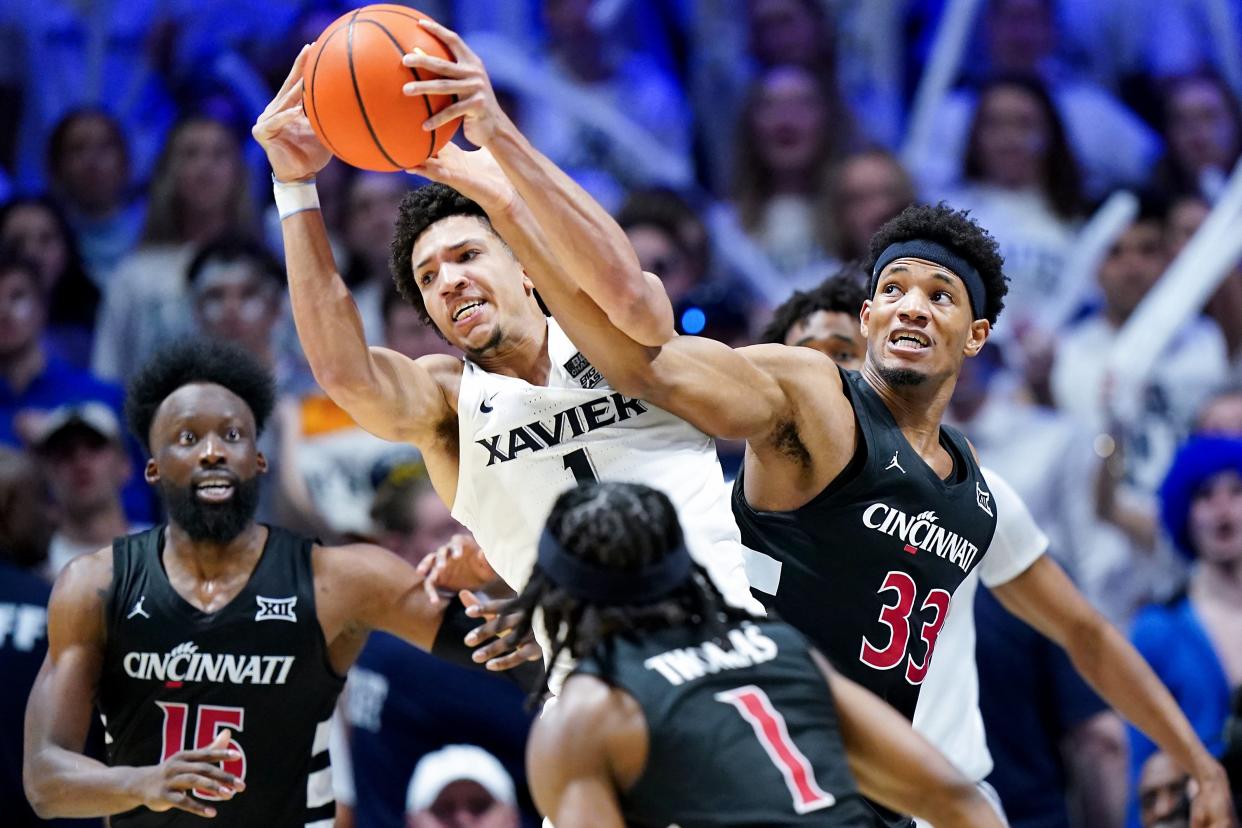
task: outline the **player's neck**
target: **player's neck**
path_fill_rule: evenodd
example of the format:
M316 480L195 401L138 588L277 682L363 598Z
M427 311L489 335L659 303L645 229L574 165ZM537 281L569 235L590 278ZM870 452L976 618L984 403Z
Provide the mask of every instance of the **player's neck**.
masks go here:
M870 362L865 362L861 372L864 378L884 402L906 439L919 454L926 457L938 449L941 424L955 385L955 378L938 379L931 376L918 385L892 385Z
M548 350L548 328L546 322L540 326L531 325L527 330L508 335L494 348L487 353L472 359L487 372L519 378L533 385L542 386L547 384L551 366Z
M250 571L258 560L267 538L267 529L253 520L238 536L229 541L222 543L193 539L180 525L170 521L166 531L164 551L165 570L175 567L201 581L212 581L241 570Z

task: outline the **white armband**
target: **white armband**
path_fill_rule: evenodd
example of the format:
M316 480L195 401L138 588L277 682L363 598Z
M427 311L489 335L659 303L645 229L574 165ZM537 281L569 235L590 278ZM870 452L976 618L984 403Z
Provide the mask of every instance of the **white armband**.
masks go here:
M273 194L279 217L282 221L290 216L303 211L320 209L320 205L314 177L306 181L288 182L281 182L273 176Z

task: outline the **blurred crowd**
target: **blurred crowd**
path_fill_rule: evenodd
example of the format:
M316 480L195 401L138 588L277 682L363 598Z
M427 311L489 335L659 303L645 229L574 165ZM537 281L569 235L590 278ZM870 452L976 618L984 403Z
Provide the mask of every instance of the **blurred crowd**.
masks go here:
M987 464L1013 484L1052 541L1051 552L1098 608L1131 635L1212 749L1228 751L1242 674L1242 245L1202 279L1191 264L1222 249L1195 236L1228 193L1242 154L1242 0L745 0L423 0L418 8L462 33L484 60L504 105L531 140L612 212L673 300L678 330L739 344L767 340L822 347L841 362L863 353L855 319L871 234L914 201L965 206L1000 242L1011 290L983 355L967 362L949 412ZM369 538L416 562L460 531L429 487L416 451L365 434L315 384L293 330L267 164L248 130L299 51L348 6L329 1L7 0L0 10L0 358L0 672L38 658L48 586L68 560L161 519L143 475L145 459L120 418L126 379L165 342L192 334L232 339L262 358L278 376L279 408L260 444L272 466L259 517L324 539ZM339 734L354 771L337 780L357 826L535 825L520 766L528 715L514 683L454 667L377 634L351 673ZM1185 778L1139 734L1126 731L1053 649L981 593L979 666L996 783L1014 825L1184 825ZM387 264L397 204L416 178L355 170L333 161L317 181L338 264L358 303L369 340L413 357L452 350L394 290ZM0 814L20 806L20 691L0 706ZM1182 314L1143 304L1151 291L1207 296ZM1131 342L1154 343L1151 358L1125 363ZM725 470L737 469L739 446L720 444ZM953 19L965 20L956 52L946 46ZM771 316L797 290L797 314Z

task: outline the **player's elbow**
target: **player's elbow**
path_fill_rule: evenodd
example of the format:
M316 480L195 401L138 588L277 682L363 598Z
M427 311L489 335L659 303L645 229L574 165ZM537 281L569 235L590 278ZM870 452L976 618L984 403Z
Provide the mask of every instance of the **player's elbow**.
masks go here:
M634 285L627 285L616 298L609 316L614 325L640 345L647 347L658 347L668 342L675 334L672 307L666 295L651 290L641 283Z
M65 816L57 807L57 798L54 793L56 787L51 773L40 767L41 763L28 751L23 764L23 787L26 798L31 808L40 819L47 820Z

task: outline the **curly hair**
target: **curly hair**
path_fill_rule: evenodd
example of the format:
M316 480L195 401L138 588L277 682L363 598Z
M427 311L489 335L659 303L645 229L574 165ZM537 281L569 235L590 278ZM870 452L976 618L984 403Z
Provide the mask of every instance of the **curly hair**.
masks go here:
M759 342L783 344L791 328L817 311L840 312L856 318L867 296L866 291L862 284L858 262L846 265L818 286L808 291L796 291L775 310L773 317L760 335Z
M130 430L150 453L150 429L158 409L165 399L183 386L194 383L208 383L220 385L240 397L254 415L257 434L261 434L275 403L274 379L269 371L244 349L230 342L205 339L191 339L166 346L138 372L128 385L124 412Z
M535 703L547 693L547 678L564 652L579 660L610 637L688 624L706 627L710 636L724 641L727 623L751 618L750 614L728 605L703 568L695 564L690 578L658 603L639 605L598 606L571 596L536 565L526 586L504 612L522 612L522 619L513 632L517 641L531 633L535 609L543 609L543 626L554 638L543 681L530 698ZM682 543L682 530L672 503L662 492L640 484L607 482L583 484L558 496L547 521L547 528L569 553L595 564L623 571L636 571L663 558Z
M907 208L880 228L871 241L867 272L871 273L880 257L891 244L919 239L938 243L965 259L977 270L985 288L984 307L985 318L994 325L1004 305L1004 298L1008 290L1008 278L1004 272L1004 261L996 241L989 232L972 219L967 210L956 210L944 202L933 205L914 205Z
M418 311L420 318L425 324L435 327L427 310L411 264L413 248L423 233L433 224L448 217L460 215L477 217L494 233L490 220L481 206L452 188L436 181L411 191L403 197L390 250L390 270L399 294Z

